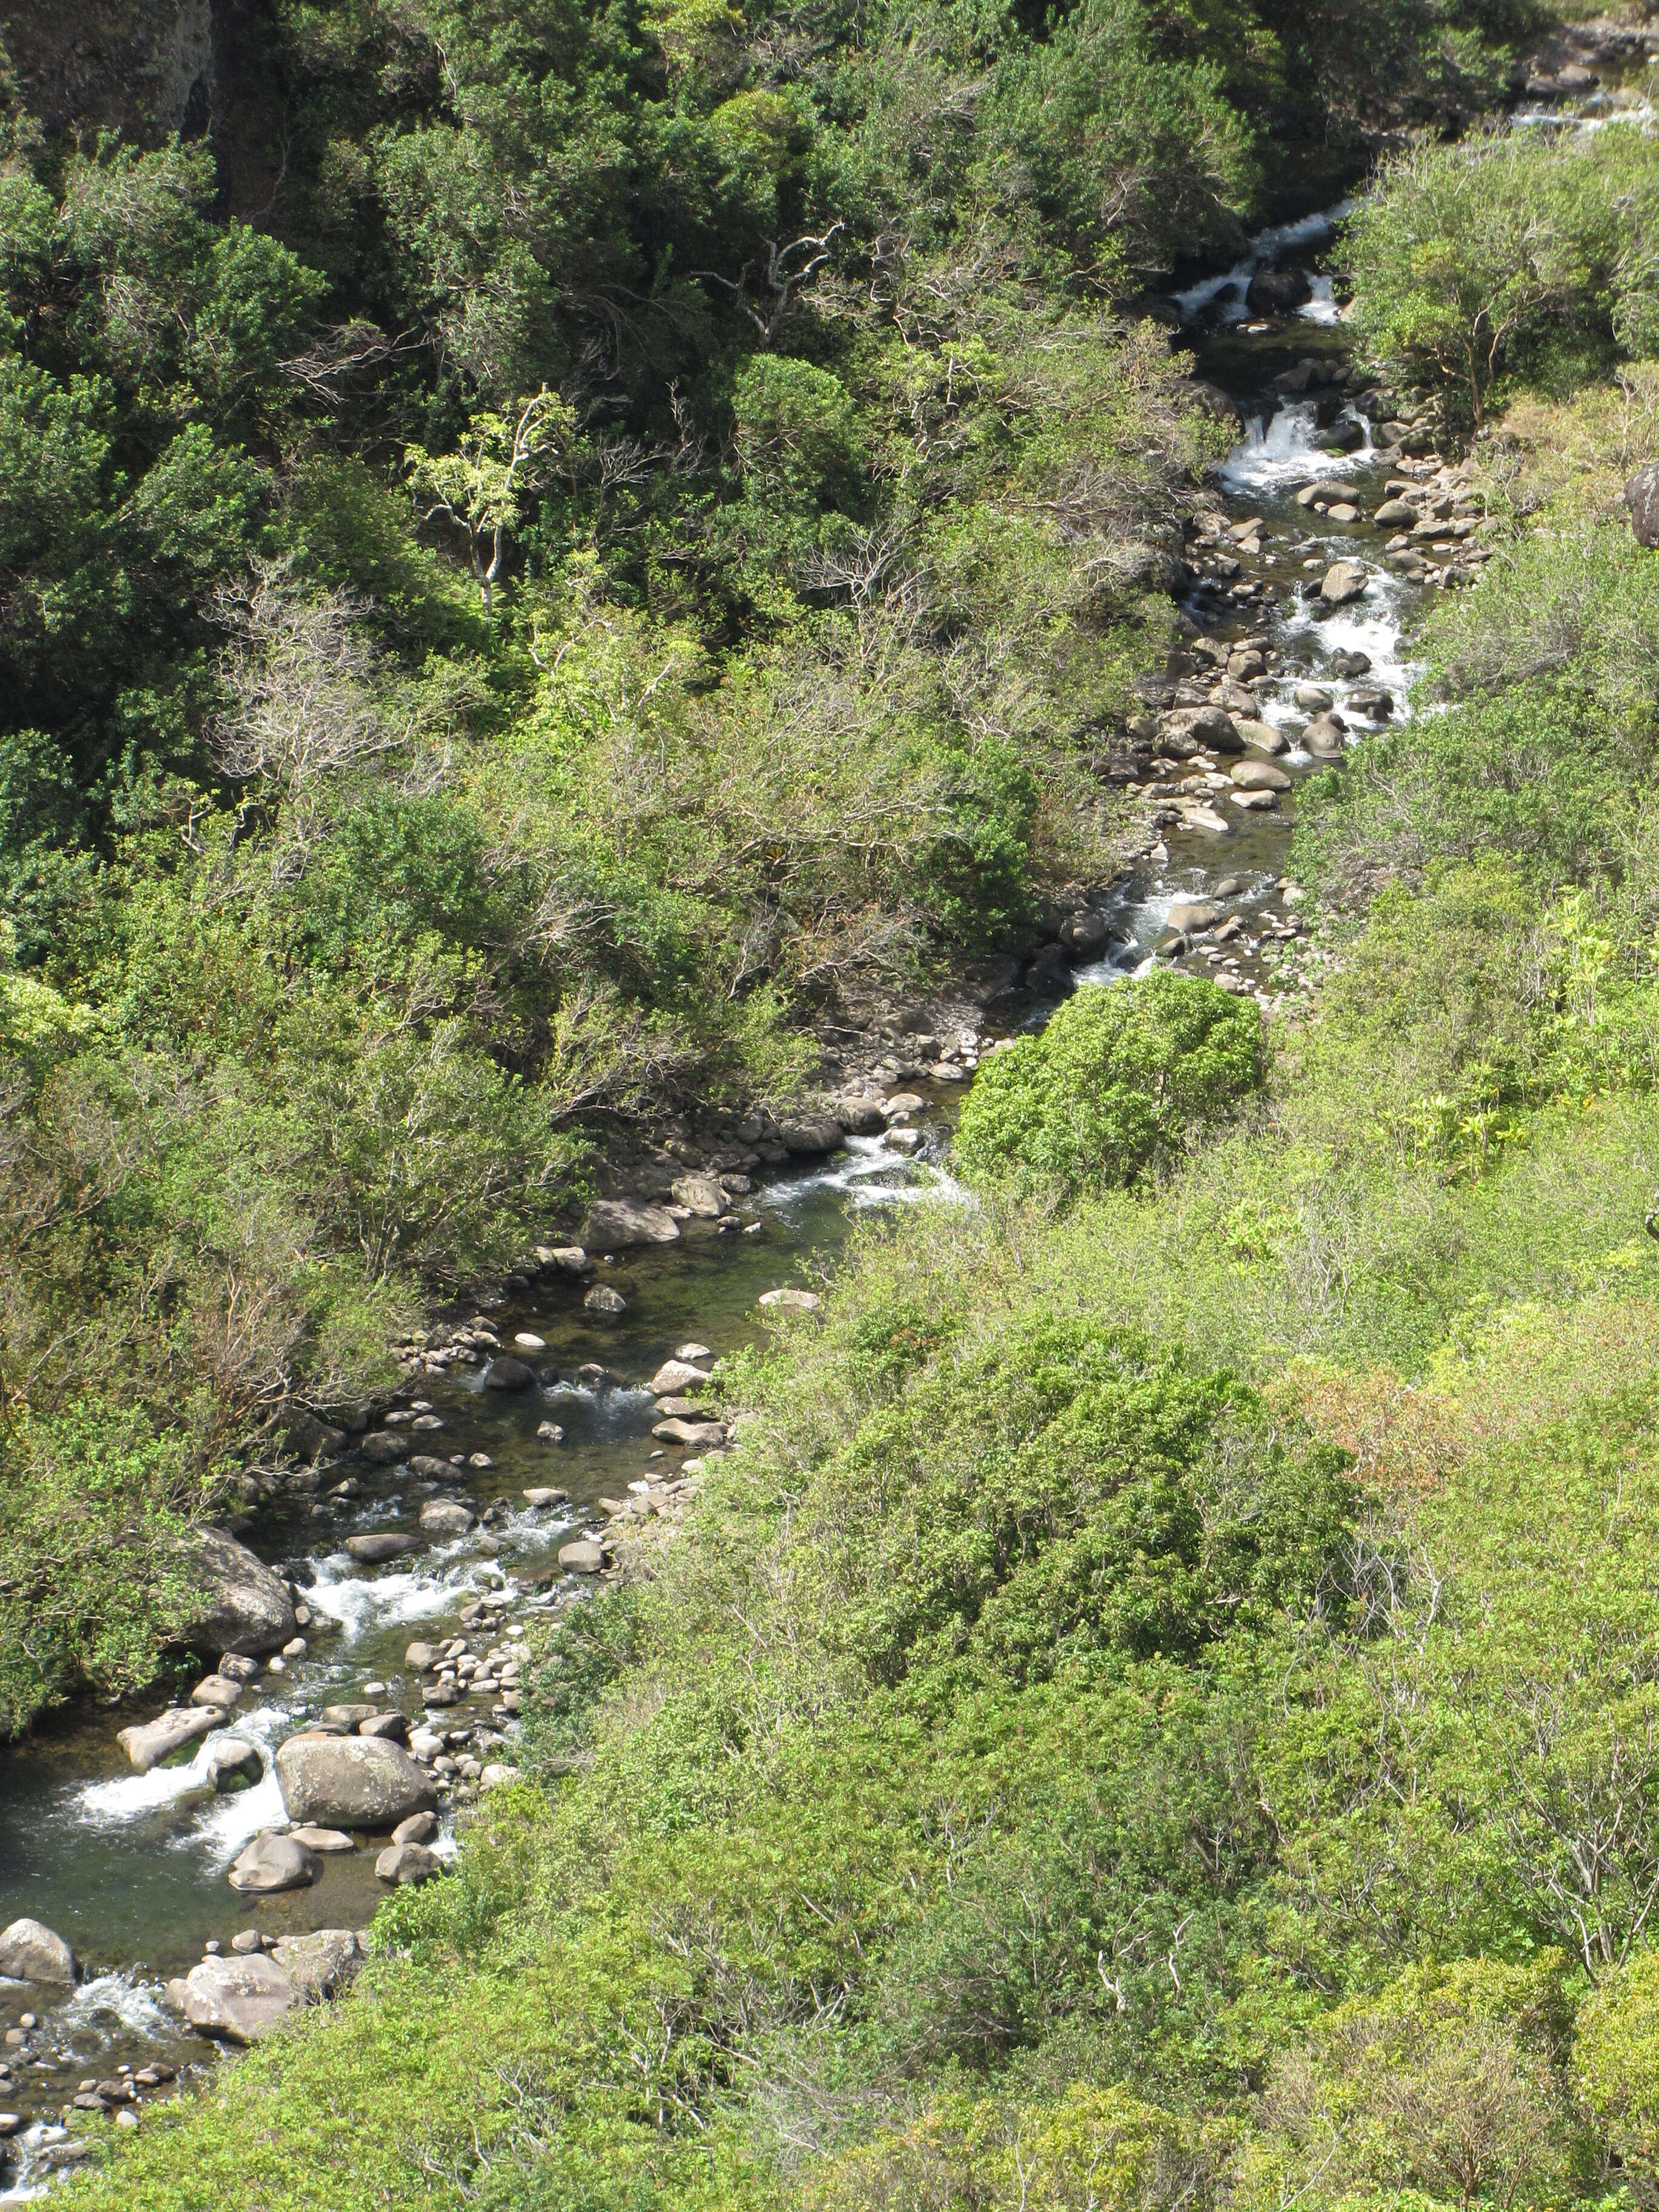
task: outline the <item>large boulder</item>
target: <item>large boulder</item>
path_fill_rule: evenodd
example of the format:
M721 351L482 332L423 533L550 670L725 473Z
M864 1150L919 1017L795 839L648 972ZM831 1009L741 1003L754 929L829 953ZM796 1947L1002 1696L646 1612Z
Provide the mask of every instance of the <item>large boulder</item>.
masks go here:
M356 1976L363 1957L354 1929L327 1928L280 1940L272 1947L270 1957L291 1980L301 2002L315 2002L332 1996Z
M1303 268L1261 270L1251 278L1246 295L1246 306L1254 312L1287 313L1306 303L1311 298L1311 282L1308 272Z
M534 1370L525 1361L511 1355L499 1355L492 1361L484 1378L484 1387L492 1391L514 1393L532 1388L538 1379Z
M1320 586L1320 595L1328 604L1337 605L1347 604L1364 595L1368 585L1367 571L1358 562L1342 561L1334 563L1325 574Z
M671 1186L673 1199L696 1218L720 1218L730 1210L728 1200L717 1178L710 1175L691 1174L675 1178Z
M199 1706L169 1708L152 1722L125 1727L118 1732L118 1739L136 1771L146 1773L188 1744L222 1725L223 1717L216 1708Z
M252 1895L271 1894L311 1885L318 1876L315 1857L295 1836L268 1832L256 1836L246 1845L233 1865L228 1880L239 1893Z
M26 1917L16 1919L0 1932L0 1977L41 1984L73 1987L80 1977L80 1967L73 1950L59 1936L40 1922Z
M783 1119L779 1125L779 1139L792 1155L805 1157L821 1157L838 1150L844 1145L846 1133L839 1120L829 1112L806 1112Z
M179 1631L178 1641L204 1652L259 1655L276 1650L296 1633L293 1604L287 1585L252 1553L223 1530L208 1528L188 1540L185 1554L189 1576L198 1594L187 1624Z
M256 1953L205 1958L185 1979L181 1994L186 2015L199 2033L242 2045L252 2044L270 2031L301 2001L301 1992L294 1979L271 1957Z
M437 1876L441 1871L441 1863L431 1850L413 1841L391 1844L378 1856L374 1871L379 1880L394 1886L417 1886Z
M679 1239L680 1231L675 1218L664 1207L628 1200L610 1200L596 1202L589 1212L583 1231L583 1244L586 1250L612 1251L638 1246L670 1243Z
M416 1812L436 1809L436 1786L409 1753L395 1743L381 1737L331 1738L305 1735L289 1739L276 1753L274 1765L285 1808L292 1821L355 1830L389 1830Z
M1624 500L1631 513L1632 531L1638 544L1649 549L1659 546L1659 465L1649 464L1636 471L1627 481L1624 491Z
M1247 761L1236 762L1228 771L1232 782L1246 789L1288 793L1293 787L1293 780L1286 772L1270 761Z
M344 1548L351 1558L364 1565L383 1564L404 1557L419 1547L419 1540L415 1536L397 1532L381 1531L351 1536L345 1540Z

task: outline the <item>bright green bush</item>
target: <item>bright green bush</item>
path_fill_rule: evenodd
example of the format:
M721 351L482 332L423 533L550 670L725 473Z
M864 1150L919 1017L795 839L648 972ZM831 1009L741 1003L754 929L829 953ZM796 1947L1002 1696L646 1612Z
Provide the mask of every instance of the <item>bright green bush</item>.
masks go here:
M1020 1191L1038 1191L1061 1201L1086 1190L1131 1185L1178 1157L1193 1132L1228 1115L1261 1084L1262 1056L1260 1018L1255 1007L1201 978L1162 969L1126 984L1084 988L1060 1009L1040 1035L1022 1038L983 1066L957 1127L955 1154L969 1174Z

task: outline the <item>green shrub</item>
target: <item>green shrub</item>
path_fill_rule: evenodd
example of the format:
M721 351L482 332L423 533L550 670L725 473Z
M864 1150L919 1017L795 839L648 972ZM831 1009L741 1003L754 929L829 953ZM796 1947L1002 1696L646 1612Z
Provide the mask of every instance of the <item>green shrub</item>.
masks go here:
M1261 1085L1262 1076L1261 1028L1255 1007L1203 979L1164 969L1126 984L1085 988L1062 1006L1041 1035L1021 1039L982 1067L957 1126L955 1155L970 1176L1062 1202L1088 1189L1133 1185L1179 1155L1194 1130L1221 1119Z

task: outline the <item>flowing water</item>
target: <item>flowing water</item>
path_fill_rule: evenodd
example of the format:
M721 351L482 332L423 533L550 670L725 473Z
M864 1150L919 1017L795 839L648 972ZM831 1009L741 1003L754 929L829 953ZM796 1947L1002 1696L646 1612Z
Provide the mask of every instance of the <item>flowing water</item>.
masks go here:
M27 1913L59 1930L88 1963L88 1978L70 2000L51 2006L41 1990L0 1983L0 2026L22 2036L1 2053L0 2109L23 2118L0 2202L33 2192L65 2151L57 2115L82 2080L164 2060L187 2079L212 2057L161 1999L163 1983L198 1960L206 1941L367 1923L380 1895L370 1848L324 1860L315 1887L258 1900L239 1899L225 1875L242 1843L283 1817L268 1754L295 1726L330 1704L364 1698L419 1715L418 1691L403 1657L411 1633L452 1628L463 1606L482 1603L497 1636L580 1600L581 1588L556 1567L557 1546L599 1518L599 1502L662 1467L647 1378L686 1340L730 1353L759 1333L762 1290L811 1279L834 1260L855 1216L874 1206L964 1200L943 1164L949 1118L942 1102L930 1110L927 1149L913 1162L868 1138L810 1172L781 1175L754 1193L745 1235L691 1222L678 1245L620 1255L603 1273L627 1298L626 1314L609 1323L585 1312L580 1286L557 1278L490 1309L485 1318L505 1345L520 1329L544 1339L542 1387L513 1396L488 1391L481 1370L419 1379L400 1401L443 1424L426 1449L488 1455L465 1494L480 1511L500 1501L496 1520L379 1571L357 1565L342 1547L349 1534L415 1527L430 1483L354 1463L356 1498L296 1500L284 1518L260 1517L246 1539L300 1587L312 1615L307 1652L280 1674L261 1673L228 1727L265 1753L265 1778L241 1796L216 1796L205 1781L210 1737L176 1764L136 1776L115 1743L116 1727L145 1715L82 1707L0 1757L0 1924ZM1306 719L1292 696L1296 682L1317 678L1343 703L1359 683L1388 692L1403 714L1413 672L1401 638L1416 591L1382 565L1379 532L1364 521L1345 526L1295 504L1301 486L1334 473L1363 489L1362 515L1382 498L1382 473L1369 447L1337 460L1322 448L1315 403L1268 395L1269 379L1310 346L1340 352L1342 335L1331 281L1319 273L1299 314L1249 325L1244 298L1254 272L1317 255L1342 210L1265 233L1239 266L1178 295L1205 374L1232 392L1249 427L1218 475L1230 515L1264 525L1254 598L1240 598L1237 581L1200 578L1185 604L1199 629L1215 638L1267 641L1280 656L1257 708L1289 741L1279 762L1297 777L1315 765L1295 740ZM1246 933L1217 959L1200 949L1182 957L1267 995L1267 953L1288 929L1282 884L1295 793L1273 812L1241 813L1224 834L1170 826L1123 890L1117 913L1122 942L1079 980L1109 982L1145 966L1164 936L1171 903L1223 884ZM1373 580L1364 599L1340 610L1298 596L1302 578L1339 556L1363 559ZM473 1719L474 1751L499 1757L516 1723ZM525 1489L559 1486L569 1503L532 1509ZM1363 679L1333 672L1339 652L1369 657ZM550 1448L535 1432L550 1417L566 1441ZM31 2006L40 2024L17 2030Z

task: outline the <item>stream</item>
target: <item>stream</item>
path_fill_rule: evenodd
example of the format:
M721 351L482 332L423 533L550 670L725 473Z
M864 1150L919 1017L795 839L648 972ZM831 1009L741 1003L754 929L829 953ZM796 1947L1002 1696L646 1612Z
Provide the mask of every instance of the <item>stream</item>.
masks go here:
M245 1930L271 1939L320 1927L362 1928L386 1892L374 1875L374 1844L323 1859L314 1887L245 1900L225 1879L243 1844L284 1819L269 1753L326 1705L362 1699L420 1717L420 1690L404 1655L412 1637L453 1633L465 1612L491 1638L512 1638L584 1595L587 1584L558 1570L557 1548L603 1518L599 1501L663 1471L647 1377L688 1342L724 1355L752 1340L765 1325L763 1291L816 1280L868 1208L964 1200L948 1175L949 1100L923 1084L922 1149L909 1157L869 1136L809 1170L781 1172L740 1201L742 1234L690 1220L677 1244L618 1254L599 1274L627 1300L616 1320L587 1312L581 1284L550 1274L478 1315L507 1350L520 1331L542 1339L540 1387L510 1395L485 1388L486 1364L410 1381L396 1404L428 1424L424 1449L470 1456L466 1502L494 1517L380 1569L360 1566L343 1548L348 1535L415 1528L434 1484L347 1455L356 1496L295 1498L247 1524L245 1539L297 1586L309 1613L304 1653L253 1678L227 1728L262 1748L264 1778L239 1795L215 1796L205 1778L211 1737L146 1775L130 1771L116 1729L156 1709L76 1707L0 1756L0 1925L27 1914L61 1933L87 1965L82 1985L59 2002L39 1986L0 1982L0 2125L1 2203L34 2195L78 2148L61 2117L82 2086L149 2071L161 2096L203 2073L215 2057L165 2001L165 1983ZM1200 374L1234 401L1247 434L1218 471L1213 524L1189 544L1182 647L1148 693L1144 769L1130 782L1154 825L1142 857L1109 896L1110 955L1074 971L1079 981L1111 981L1170 957L1273 1007L1297 955L1296 892L1283 881L1297 782L1328 763L1306 749L1310 712L1297 687L1322 686L1354 742L1405 711L1412 676L1401 632L1433 571L1461 558L1468 533L1390 567L1373 514L1389 484L1433 477L1433 456L1381 458L1370 418L1316 376L1300 394L1273 383L1309 358L1345 374L1346 340L1332 281L1316 266L1340 210L1262 234L1244 263L1176 297ZM1160 750L1182 711L1213 702L1231 682L1230 708L1267 727L1287 787L1242 805L1225 754ZM510 1760L515 1718L476 1700L441 1716L457 1756ZM1255 275L1311 264L1309 296L1287 312L1253 316L1246 301ZM1340 559L1364 564L1364 593L1344 606L1303 592ZM1328 477L1355 489L1360 500L1298 505L1297 491ZM1323 447L1334 421L1355 450L1338 459ZM532 1506L524 1492L549 1485L568 1502ZM1218 916L1203 926L1180 917L1197 900ZM445 1812L440 1850L453 1852L453 1814ZM536 1434L550 1418L565 1431L556 1445Z

